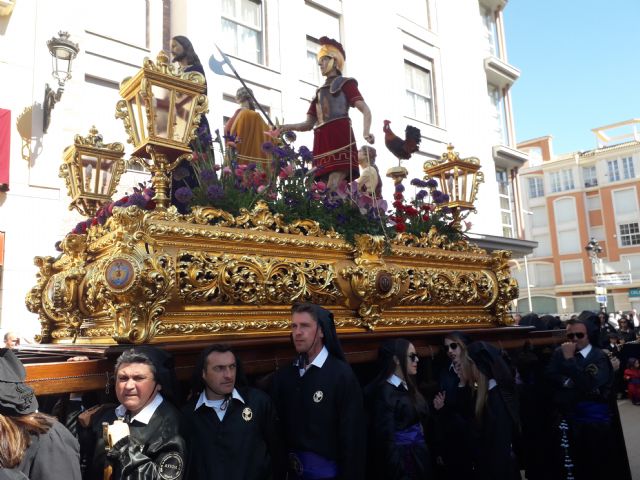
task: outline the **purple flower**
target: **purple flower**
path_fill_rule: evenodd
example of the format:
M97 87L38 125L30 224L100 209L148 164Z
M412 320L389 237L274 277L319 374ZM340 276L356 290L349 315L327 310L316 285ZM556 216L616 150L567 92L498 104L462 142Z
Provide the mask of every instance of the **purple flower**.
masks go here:
M295 142L297 138L296 134L292 131L288 131L284 132L284 139L289 142Z
M438 185L438 181L432 178L426 182L426 187L431 188L436 188Z
M301 146L299 149L298 153L302 160L306 162L309 162L313 160L313 153L305 146Z
M249 163L247 166L247 170L252 171L254 171L255 170L257 166L256 163Z
M177 181L183 180L189 176L189 172L187 168L183 167L178 167L173 173L173 179Z
M410 184L417 187L422 188L424 188L428 186L428 183L425 181L418 178L415 178L411 180Z
M189 187L183 186L185 187L178 188L175 192L175 197L178 202L183 204L187 204L193 197L193 193Z
M420 190L416 195L416 199L420 201L422 201L425 197L427 195L427 191L425 190Z
M277 147L273 149L273 153L276 157L281 158L286 158L288 155L287 149L286 151L285 149L278 147Z
M405 186L400 183L398 183L395 187L395 191L398 192L404 192L405 190Z
M264 142L261 147L262 151L265 153L269 154L273 153L275 147L273 143L271 142Z
M217 177L216 172L210 169L205 169L200 172L200 180L206 183L209 183L215 180L216 180Z
M219 199L223 197L224 195L224 191L222 186L217 184L213 184L215 185L210 185L207 189L207 196L210 200L214 201Z

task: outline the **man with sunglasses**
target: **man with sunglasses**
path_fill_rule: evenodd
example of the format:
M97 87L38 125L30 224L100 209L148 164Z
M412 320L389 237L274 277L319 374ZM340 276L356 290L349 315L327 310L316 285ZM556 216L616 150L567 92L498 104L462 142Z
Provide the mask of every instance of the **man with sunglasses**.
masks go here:
M607 478L613 468L606 459L614 457L608 453L613 443L611 424L612 413L609 404L609 398L613 382L613 368L606 354L590 343L589 333L595 336L598 330L594 321L576 319L567 321L566 332L567 340L554 353L547 369L547 376L553 388L553 399L558 412L558 464L562 472L562 478L570 478L572 474L577 479L582 480Z
M292 308L291 339L297 353L297 359L293 364L281 367L274 376L272 393L277 412L283 426L285 441L289 456L289 480L334 479L364 480L366 431L362 393L358 380L346 360L338 339L332 313L316 304L296 304Z

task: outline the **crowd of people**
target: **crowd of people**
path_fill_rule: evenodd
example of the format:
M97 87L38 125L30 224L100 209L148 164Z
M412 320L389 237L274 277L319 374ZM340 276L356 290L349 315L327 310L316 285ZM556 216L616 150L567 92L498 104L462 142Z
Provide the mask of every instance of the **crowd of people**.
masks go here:
M356 366L358 376L346 361L330 311L314 304L295 304L291 312L291 339L296 355L294 363L280 367L267 379L254 379L262 387L249 386L238 355L229 346L214 344L202 351L188 389L177 382L171 355L156 346L137 346L122 353L115 364L115 404L77 396L61 399L52 416L40 412L32 389L25 384L25 370L12 349L0 349L0 479L139 479L403 479L465 479L484 480L539 479L573 479L630 478L615 396L616 374L628 381L630 399L637 403L640 386L640 362L635 358L622 368L611 350L599 348L603 331L600 317L587 311L562 325L567 335L560 347L535 350L530 344L510 354L485 341L475 341L460 330L445 334L442 349L445 354L430 361L427 370L421 368L417 347L405 338L386 339L380 346L377 367L369 377Z

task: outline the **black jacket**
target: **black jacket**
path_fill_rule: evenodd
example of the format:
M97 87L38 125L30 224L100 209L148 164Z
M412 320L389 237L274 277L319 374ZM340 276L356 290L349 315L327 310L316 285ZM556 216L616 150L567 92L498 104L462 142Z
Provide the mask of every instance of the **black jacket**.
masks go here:
M152 415L148 424L133 421L130 425L130 435L118 441L110 451L106 454L102 433L102 423L107 421L110 425L116 418L115 409L110 406L93 417L90 431L79 432L81 440L82 454L89 462L87 476L87 480L102 480L104 468L108 462L113 468L113 480L179 480L183 478L186 462L185 443L179 432L180 412L166 400L163 400Z
M31 480L50 480L54 479L81 480L80 465L80 455L78 442L63 425L55 421L50 429L45 433L37 435L31 435L31 442L18 469Z
M329 354L322 368L311 366L301 378L296 365L285 366L276 372L273 383L273 400L283 427L288 451L310 451L338 463L339 479L359 480L364 479L366 443L366 429L362 393L359 383L350 366L345 362Z
M238 390L245 403L237 399L231 399L222 422L213 409L203 404L195 411L198 396L183 408L183 430L189 453L187 478L195 480L201 479L222 480L282 480L285 476L285 456L277 419L271 400L265 393L253 388L244 388Z
M405 387L401 385L396 387L385 381L367 390L367 403L370 421L369 428L370 447L368 464L371 468L368 478L391 480L402 480L430 478L430 460L426 442L403 446L397 445L394 437L396 432L404 430L416 424L420 424L423 429L423 434L427 434L427 426L428 410L426 402L420 396L420 401L414 403Z

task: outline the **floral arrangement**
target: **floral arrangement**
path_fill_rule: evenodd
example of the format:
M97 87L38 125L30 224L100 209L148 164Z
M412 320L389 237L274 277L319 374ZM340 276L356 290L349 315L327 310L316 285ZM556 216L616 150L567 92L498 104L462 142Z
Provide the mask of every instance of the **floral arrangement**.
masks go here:
M280 214L287 223L302 219L313 219L326 231L336 231L352 242L356 234L384 235L388 238L398 233L408 233L416 235L427 232L433 227L453 241L460 239L465 234L454 225L451 210L442 205L448 202L448 196L437 189L437 180L412 179L411 183L416 189L415 197L409 201L405 198L405 187L400 183L396 184L391 211L387 202L357 188L357 183L344 181L332 192L324 182L314 180L313 153L305 146L293 147L294 136L290 131L283 141L268 141L263 144L263 150L271 156L271 160L259 165L255 163L239 164L232 148L228 148L225 153L218 130L213 144L217 143L224 161L217 162L212 142L194 141L193 162L178 166L173 173L173 198L180 212L185 213L193 206L214 206L237 216L242 209L250 209L259 200L265 201L273 213ZM153 189L141 183L132 193L101 208L94 217L77 224L71 233L84 234L90 226L103 225L112 214L113 208L135 205L146 210L154 210ZM242 140L235 138L226 138L231 146Z
M195 157L197 161L192 163L199 186L191 189L186 183L174 193L182 208L198 205L211 205L235 215L239 214L241 208L250 209L259 199L267 202L272 212L282 215L287 222L308 218L317 221L323 229L336 231L350 241L359 233L390 236L404 232L419 235L434 226L453 241L459 239L464 233L454 227L450 209L437 207L449 201L448 196L437 189L437 182L433 179L426 181L415 179L410 183L419 188L414 199L408 202L404 196L405 187L401 184L395 186L393 210L388 210L387 202L357 188L356 182L343 181L334 192L329 190L324 182L314 180L313 153L305 146L294 148L295 135L288 131L283 141L278 142L270 141L264 143L261 149L272 157L271 161L263 165L254 163L238 164L233 148L226 149L226 160L222 163L216 163L213 149L197 150ZM242 139L227 137L228 145L237 144ZM220 134L216 130L220 153L224 154ZM180 176L186 174L178 168L174 174Z

